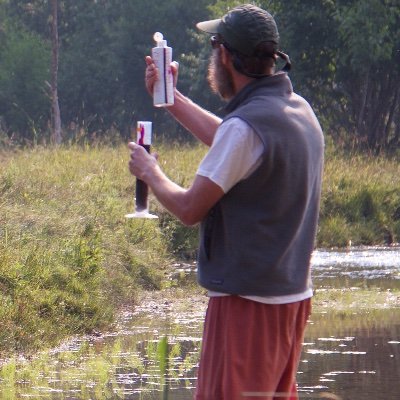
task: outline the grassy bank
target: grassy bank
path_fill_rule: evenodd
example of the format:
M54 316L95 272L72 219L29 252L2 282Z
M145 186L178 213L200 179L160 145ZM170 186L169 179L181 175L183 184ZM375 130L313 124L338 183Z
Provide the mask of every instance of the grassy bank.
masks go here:
M318 237L318 247L347 246L350 242L354 245L389 245L400 242L400 164L397 158L389 159L382 157L376 157L356 155L345 155L337 154L333 148L327 148L326 160Z
M119 148L92 148L38 149L1 155L0 193L1 197L0 228L0 326L0 347L2 351L33 349L41 346L44 342L52 344L67 335L101 329L112 321L116 307L124 302L133 301L140 288L160 288L162 268L169 262L164 239L158 225L148 221L126 220L123 215L133 210L133 194L134 182L127 172L127 148Z
M57 149L38 149L0 153L0 327L0 356L15 351L34 350L45 345L51 345L68 335L102 329L110 324L120 304L134 301L143 289L162 288L164 273L174 258L194 257L197 240L197 229L184 227L177 222L151 199L152 210L160 217L158 221L140 220L126 220L123 215L134 210L134 180L127 171L128 150L125 144L114 147L80 147L74 146ZM352 244L383 244L400 239L400 167L398 162L381 158L353 157L340 156L329 150L327 158L318 242L319 247L346 246L351 239ZM189 147L159 146L160 162L170 178L185 186L190 182L205 151L203 147Z

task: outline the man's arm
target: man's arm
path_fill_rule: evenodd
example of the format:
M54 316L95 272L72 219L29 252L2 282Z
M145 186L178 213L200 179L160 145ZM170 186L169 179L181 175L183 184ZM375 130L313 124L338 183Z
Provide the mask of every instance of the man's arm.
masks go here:
M178 74L178 63L172 63L171 67L174 77L174 105L166 108L176 120L202 142L209 146L211 146L215 133L222 120L220 118L204 109L190 100L176 89L176 85ZM145 75L145 83L148 91L152 96L154 84L159 73L151 57L147 56L145 60L147 65Z
M151 156L140 146L133 142L128 144L131 151L131 158L129 164L130 172L137 177L147 183L160 203L170 212L176 216L180 221L186 225L194 225L202 221L209 211L218 201L224 194L222 188L209 179L203 176L197 175L189 189L185 189L170 180L162 171L155 158Z
M175 104L166 108L175 119L198 139L208 146L211 146L216 131L222 120L215 115L194 103L175 88Z

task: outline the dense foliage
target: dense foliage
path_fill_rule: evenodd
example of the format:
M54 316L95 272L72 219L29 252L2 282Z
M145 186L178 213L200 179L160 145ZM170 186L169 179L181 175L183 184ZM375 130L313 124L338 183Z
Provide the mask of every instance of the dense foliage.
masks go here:
M143 84L144 58L153 45L152 36L155 31L162 31L174 50L174 58L180 62L180 89L205 106L219 112L222 105L218 98L205 89L207 85L205 77L209 52L207 37L194 30L197 21L218 16L241 2L229 0L213 0L154 2L139 0L58 0L58 22L60 51L58 85L64 140L81 135L101 135L110 130L121 132L124 137L128 136L136 120L149 119L155 121L158 130L171 137L179 138L179 128L164 112L153 108ZM280 0L263 0L255 3L269 10L275 15L281 34L281 48L291 56L294 67L291 75L296 91L306 97L317 111L326 133L332 136L336 143L378 152L382 150L396 150L400 143L400 8L398 0L292 0L288 2ZM51 36L50 21L50 2L42 0L0 0L0 140L7 143L11 138L27 142L48 141L51 116L50 75Z

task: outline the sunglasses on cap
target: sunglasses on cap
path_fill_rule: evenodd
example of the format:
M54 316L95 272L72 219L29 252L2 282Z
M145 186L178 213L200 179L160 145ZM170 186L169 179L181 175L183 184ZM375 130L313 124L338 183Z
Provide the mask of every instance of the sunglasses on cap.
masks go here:
M211 46L213 49L217 49L220 45L223 45L229 52L233 52L236 51L226 43L221 36L215 35L214 35L210 37L210 42Z
M217 35L214 35L210 37L210 43L212 48L215 49L219 47L219 45L223 44L223 43L219 38Z

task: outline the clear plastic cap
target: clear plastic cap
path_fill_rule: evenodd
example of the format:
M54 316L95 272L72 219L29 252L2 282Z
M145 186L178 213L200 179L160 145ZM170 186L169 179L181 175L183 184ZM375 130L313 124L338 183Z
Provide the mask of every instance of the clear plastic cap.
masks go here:
M167 46L167 42L168 41L164 40L163 34L160 32L155 32L153 36L154 41L157 43L157 47L165 47Z

